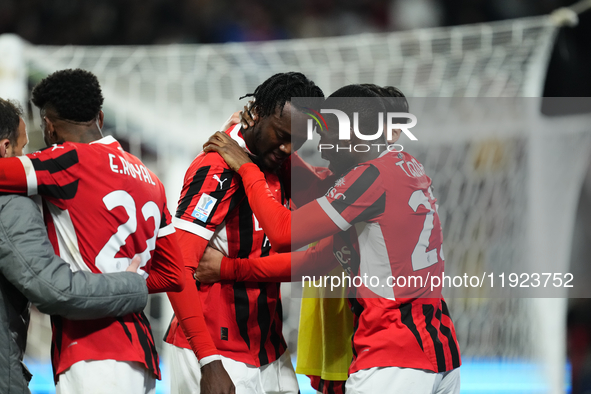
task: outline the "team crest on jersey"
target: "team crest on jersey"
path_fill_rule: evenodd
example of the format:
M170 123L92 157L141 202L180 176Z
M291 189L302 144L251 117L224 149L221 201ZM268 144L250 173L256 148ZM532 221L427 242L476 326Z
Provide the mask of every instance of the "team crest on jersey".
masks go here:
M342 200L345 200L346 198L345 194L337 191L336 187L332 187L326 192L325 196L329 197L334 200L336 200L340 198L342 198Z
M203 193L200 198L194 210L191 215L202 222L206 222L215 206L217 199L205 193Z

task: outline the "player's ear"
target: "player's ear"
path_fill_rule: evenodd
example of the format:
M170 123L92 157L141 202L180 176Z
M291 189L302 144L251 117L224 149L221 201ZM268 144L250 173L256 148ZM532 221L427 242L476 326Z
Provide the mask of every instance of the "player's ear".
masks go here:
M0 142L0 157L3 158L7 157L8 155L8 150L10 146L10 142L9 139L1 139Z
M393 129L392 132L392 138L388 139L388 143L391 144L395 143L399 138L401 134L401 129Z
M44 117L45 125L45 129L50 133L55 133L55 127L52 120L49 117L45 116Z
M259 108L257 104L255 103L254 103L249 107L249 111L255 121L259 119Z
M101 109L98 115L98 126L100 130L102 130L104 123L104 113Z
M58 135L55 126L53 122L49 117L45 116L44 118L45 124L45 132L47 140L50 144L55 144L58 140Z

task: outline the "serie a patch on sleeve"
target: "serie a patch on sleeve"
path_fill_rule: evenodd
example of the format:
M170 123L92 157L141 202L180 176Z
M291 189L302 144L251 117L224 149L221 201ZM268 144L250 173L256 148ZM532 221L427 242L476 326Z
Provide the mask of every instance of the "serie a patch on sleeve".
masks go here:
M195 218L203 222L207 221L217 201L217 199L205 193L203 193L200 198L193 211L191 215Z

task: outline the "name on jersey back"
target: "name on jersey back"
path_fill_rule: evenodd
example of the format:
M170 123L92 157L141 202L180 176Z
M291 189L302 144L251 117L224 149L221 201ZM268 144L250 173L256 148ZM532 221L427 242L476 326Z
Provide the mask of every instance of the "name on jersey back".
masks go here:
M109 153L109 161L110 167L113 172L133 177L153 185L157 185L152 179L149 172L145 166L128 162L123 157L114 155Z

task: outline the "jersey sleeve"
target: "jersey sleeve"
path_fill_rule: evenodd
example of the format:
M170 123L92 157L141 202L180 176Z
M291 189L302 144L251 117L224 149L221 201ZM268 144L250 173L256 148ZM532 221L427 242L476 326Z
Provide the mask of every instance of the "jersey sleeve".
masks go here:
M156 240L154 252L150 262L150 274L147 279L147 285L150 293L165 292L177 292L183 290L185 283L185 267L174 227L171 222L172 218L168 209L166 200L164 187L159 181L160 191L163 200L161 203L161 218Z
M271 256L247 259L243 259L223 257L221 264L221 280L269 282L283 282L300 281L305 276L321 275L329 272L339 264L333 254L333 237L328 237L303 251L275 254Z
M381 185L384 180L380 178L380 173L378 169L370 164L364 164L354 168L334 183L334 186L329 189L324 196L316 200L322 209L341 230L345 231L356 223L369 220L376 217L385 211L385 191Z
M35 171L30 159L24 155L20 157L4 158L0 160L0 193L7 194L35 195L37 192L37 181Z
M237 192L240 186L234 172L217 162L223 159L216 153L209 153L201 165L194 171L191 166L187 174L173 223L175 227L199 236L207 241L212 237L217 226L221 224L230 210L237 204ZM208 156L216 155L219 160L211 160Z
M279 252L289 251L319 240L340 231L328 215L324 212L316 201L312 201L293 213L283 206L273 198L263 174L256 165L249 163L242 166L239 171L251 207L275 250Z
M182 254L185 261L185 277L187 284L181 293L167 293L173 309L182 329L190 344L193 351L198 359L214 355L219 354L211 337L204 319L200 298L193 274L196 267L207 246L208 241L190 232L178 230L178 239Z
M238 172L242 179L245 190L250 206L265 232L273 248L278 251L289 251L291 242L291 212L275 199L270 191L264 175L254 163L250 163L242 165Z
M166 201L164 203L162 209L162 215L159 229L158 234L158 238L166 236L175 232L174 224L173 226L172 221L172 217L168 209Z
M150 293L165 292L177 292L182 290L185 285L185 268L175 232L159 235L164 232L161 229L156 240L156 247L150 263L150 274L147 279L147 285Z
M75 146L67 143L62 145L54 145L41 151L23 156L12 158L0 159L0 192L33 195L40 195L61 209L66 209L69 202L75 197L78 190L79 178L78 174L79 162L78 152Z
M198 292L193 274L217 226L223 222L228 213L238 202L239 194L237 193L239 185L234 173L228 168L222 165L223 159L216 153L206 154L204 159L193 163L187 173L176 214L173 223L178 230L178 239L185 266L185 277L187 284L182 292L176 293L167 293L173 309L183 331L195 355L199 359L219 354L206 325Z

